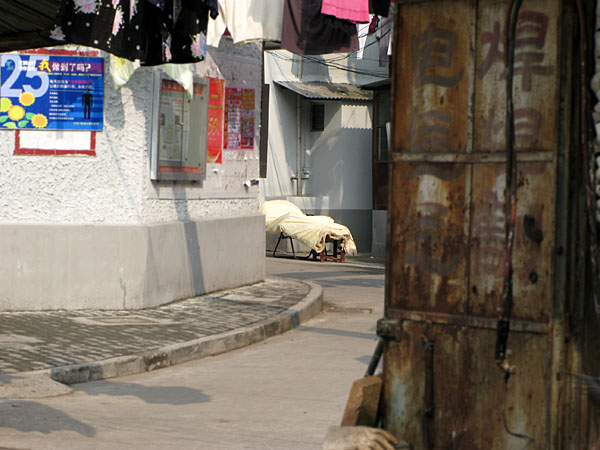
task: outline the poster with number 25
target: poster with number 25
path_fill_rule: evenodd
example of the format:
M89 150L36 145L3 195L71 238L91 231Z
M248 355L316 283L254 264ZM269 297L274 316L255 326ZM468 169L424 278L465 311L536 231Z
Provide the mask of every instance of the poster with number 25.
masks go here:
M73 56L3 54L0 59L1 68L0 73L0 130L34 129L47 130L78 130L101 131L103 127L103 107L104 95L103 58Z

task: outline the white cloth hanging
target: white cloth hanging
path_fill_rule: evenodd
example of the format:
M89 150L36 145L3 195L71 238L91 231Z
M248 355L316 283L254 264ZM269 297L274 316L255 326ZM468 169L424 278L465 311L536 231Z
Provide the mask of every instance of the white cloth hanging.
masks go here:
M283 9L284 5L284 0L218 0L219 14L215 20L209 20L207 35L207 45L217 47L226 27L229 31L235 44L256 40L281 41Z

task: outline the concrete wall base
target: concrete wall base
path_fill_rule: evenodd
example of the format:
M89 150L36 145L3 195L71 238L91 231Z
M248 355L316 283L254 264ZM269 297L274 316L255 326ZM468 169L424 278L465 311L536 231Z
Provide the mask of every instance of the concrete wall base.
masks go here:
M0 311L54 310L59 309L142 309L218 290L236 287L265 280L265 227L263 214L211 219L197 221L125 226L21 225L0 225Z

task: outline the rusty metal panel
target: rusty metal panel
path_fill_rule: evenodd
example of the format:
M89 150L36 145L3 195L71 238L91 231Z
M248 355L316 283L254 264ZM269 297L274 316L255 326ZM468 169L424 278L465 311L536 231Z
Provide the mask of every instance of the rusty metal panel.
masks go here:
M514 101L516 145L517 150L539 150L552 151L556 143L558 110L558 73L559 69L558 20L560 2L543 0L525 0L520 11L515 46ZM477 152L505 151L506 69L504 59L504 39L507 1L480 0L478 10L477 33L477 49L474 128L474 147Z
M433 9L429 3L402 4L401 22L395 39L403 43L393 55L397 60L396 67L402 68L397 73L399 85L407 87L401 96L397 96L394 107L397 112L395 120L394 150L405 152L469 152L471 130L469 101L473 85L473 32L475 24L475 0L460 0L445 3L444 9Z
M393 169L392 190L396 195L390 209L390 236L395 245L391 248L390 271L393 275L388 282L389 298L388 307L454 313L463 313L465 309L466 290L465 285L465 257L466 237L464 231L466 204L466 194L467 166L463 164L435 164L421 163L401 164L395 163Z
M527 441L509 435L505 430L502 411L506 410L507 423L511 431L528 435L534 439L527 450L546 449L550 447L549 414L550 342L549 336L515 332L511 338L517 374L505 383L496 366L492 351L495 340L495 331L474 329L467 327L439 326L409 321L403 321L401 340L389 343L386 353L384 372L385 400L389 413L386 417L386 428L409 442L417 449L475 449L498 450L525 448ZM426 399L427 361L427 342L432 347L433 361L433 405L432 420L424 415L428 407ZM431 438L430 445L425 445L425 435L429 431Z
M520 163L518 181L517 226L515 234L514 273L514 289L515 307L512 318L548 323L551 315L553 296L554 200L554 189L549 181L554 179L554 165L549 163ZM469 252L470 256L470 290L469 311L476 316L497 317L496 307L500 304L505 254L504 190L505 180L505 164L475 164L473 171L471 229Z
M514 308L508 345L517 371L506 385L493 357L502 284L505 236L504 213L505 161L504 157L505 85L503 30L508 1L491 0L463 1L401 1L398 6L393 89L393 119L394 133L391 170L385 317L378 325L378 333L387 340L384 369L385 383L385 427L417 448L454 449L488 449L525 448L526 442L507 433L501 412L505 407L510 430L535 438L528 450L554 448L560 431L551 427L562 420L556 406L561 405L561 383L555 375L565 368L561 351L564 335L555 308L554 273L557 144L559 41L561 1L525 0L519 18L515 80L516 143L519 156L517 225L514 256Z

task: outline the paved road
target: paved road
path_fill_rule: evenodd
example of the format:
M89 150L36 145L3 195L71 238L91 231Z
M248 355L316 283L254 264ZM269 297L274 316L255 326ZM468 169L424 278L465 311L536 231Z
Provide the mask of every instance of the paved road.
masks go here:
M375 321L381 316L383 307L383 269L370 266L360 267L347 264L323 263L268 258L268 274L314 281L324 286L325 311L299 328L256 345L228 353L144 374L78 385L70 395L32 400L0 400L0 447L24 449L166 449L319 449L329 425L339 423L352 381L362 376L375 345Z

